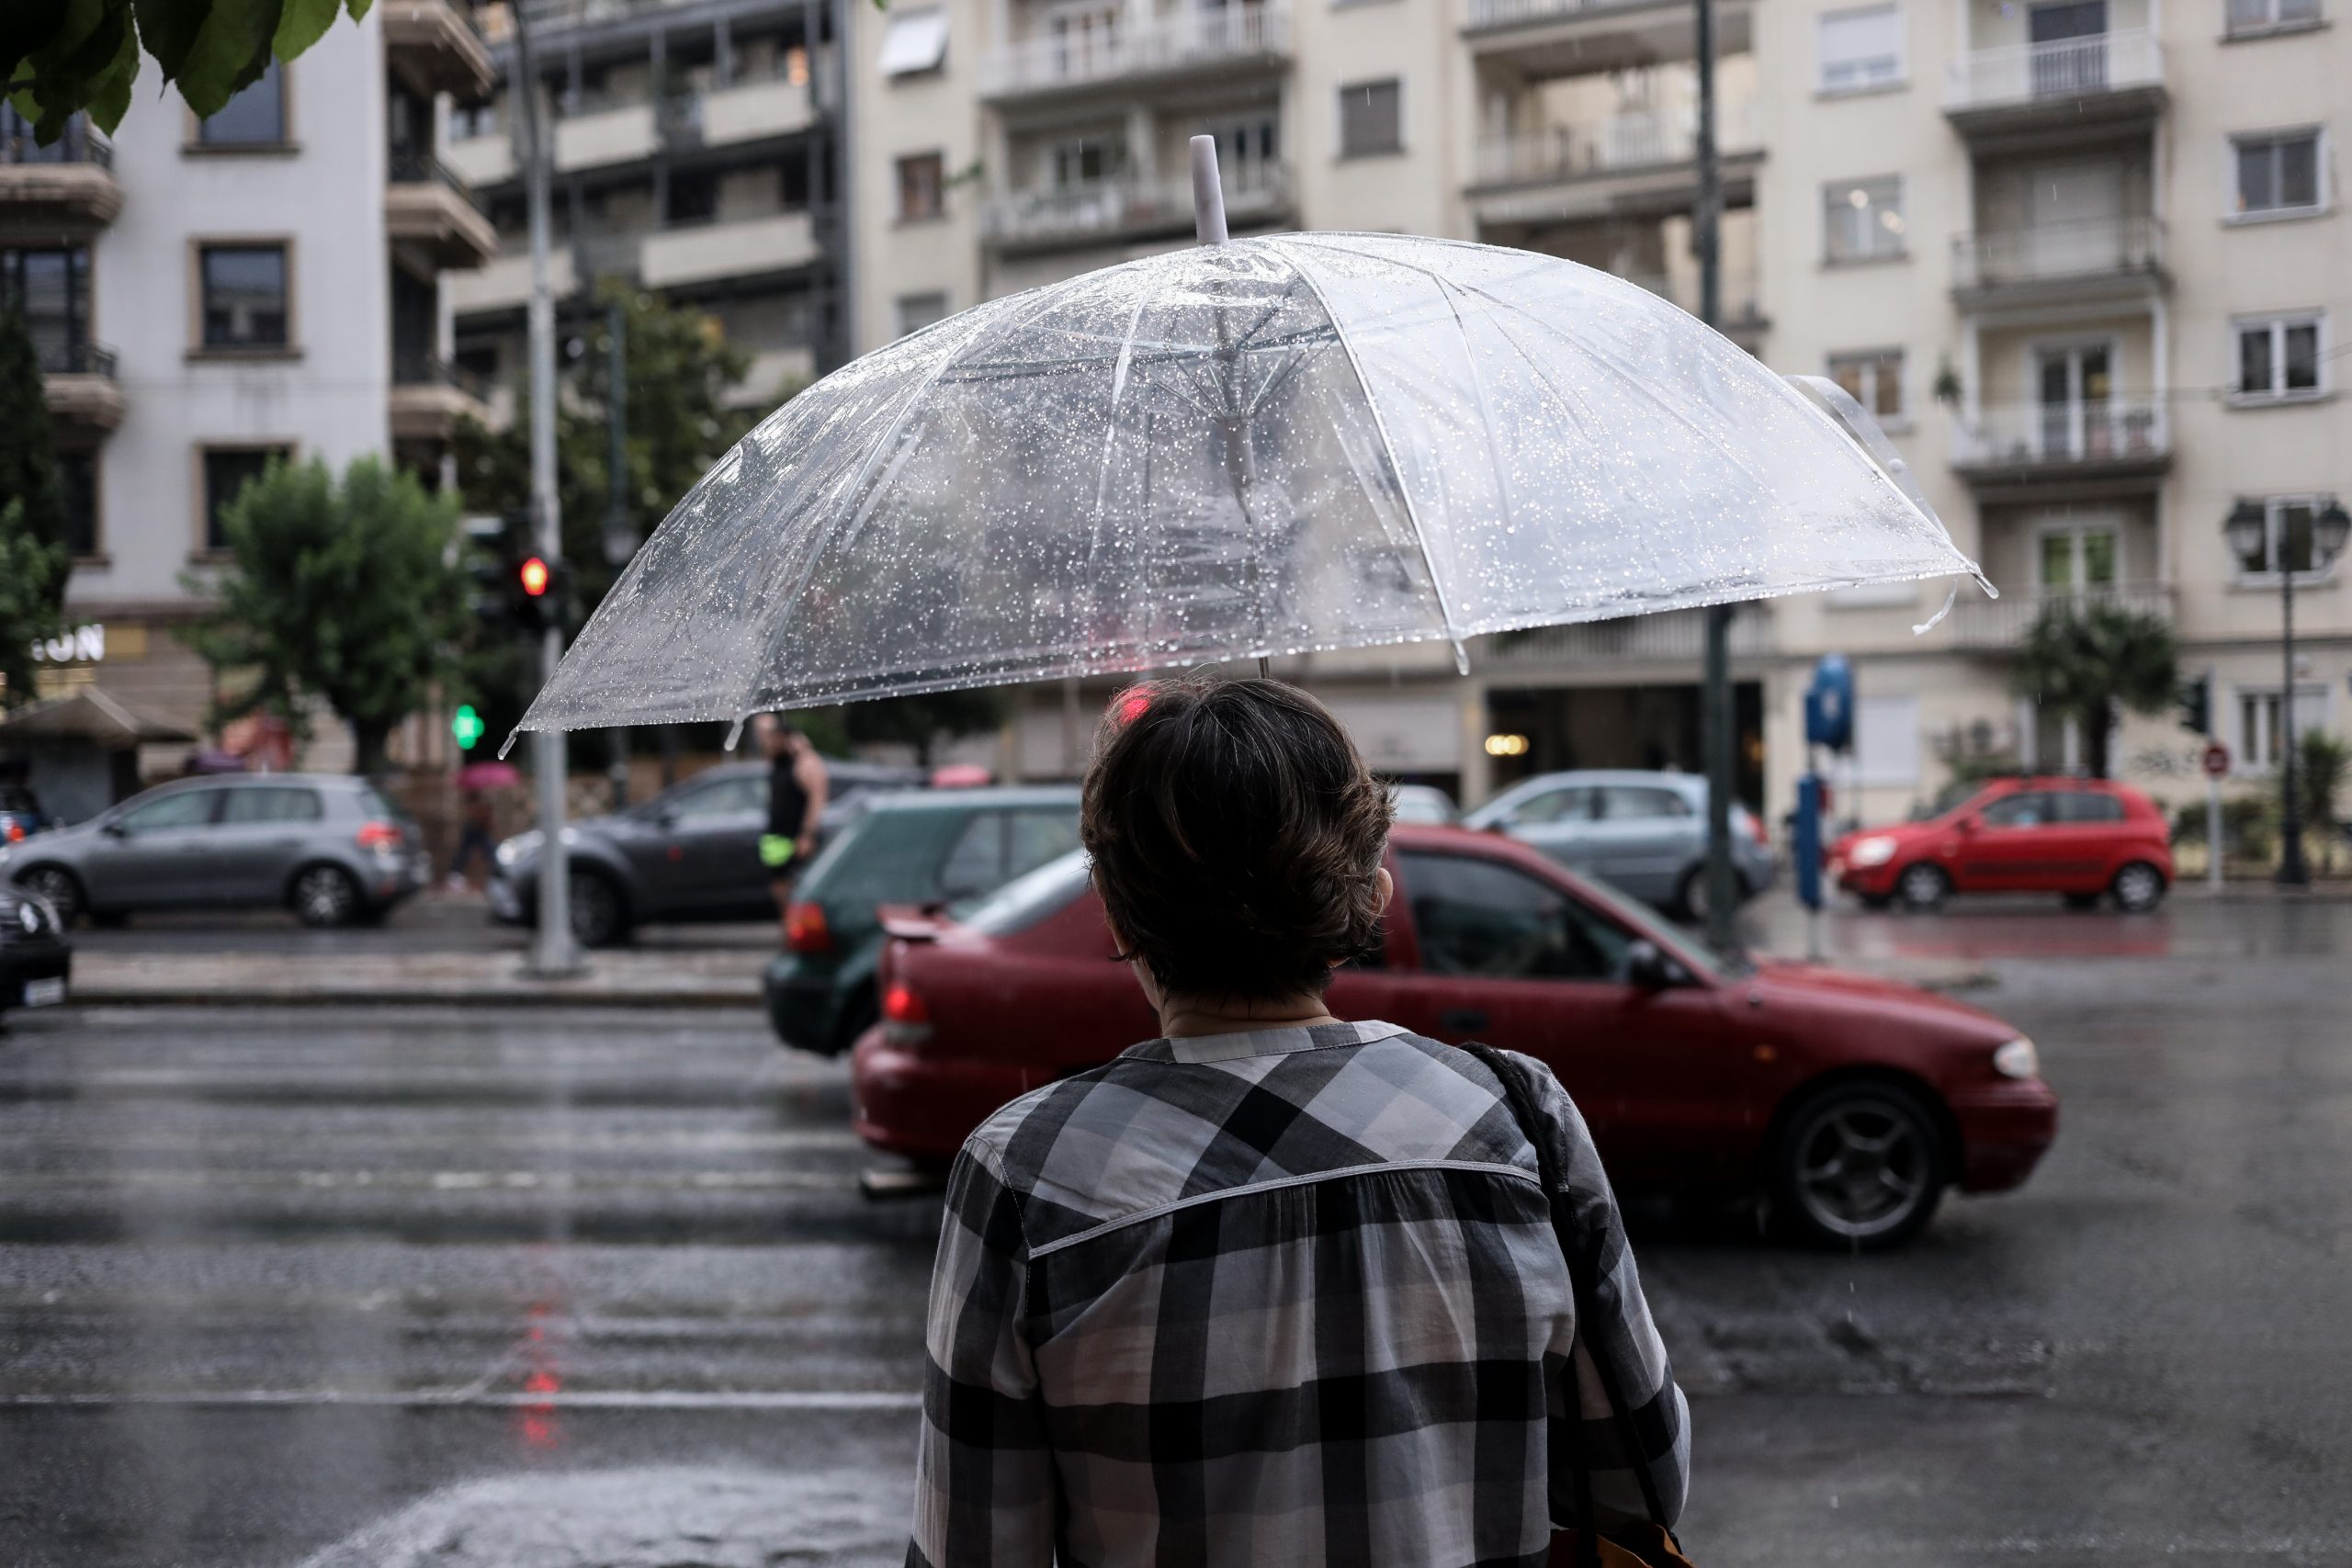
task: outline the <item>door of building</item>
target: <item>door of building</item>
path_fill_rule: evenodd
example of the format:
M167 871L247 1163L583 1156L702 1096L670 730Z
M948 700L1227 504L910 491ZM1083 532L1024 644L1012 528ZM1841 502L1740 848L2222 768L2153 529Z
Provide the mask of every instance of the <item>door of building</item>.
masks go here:
M2037 350L2036 375L2041 455L2044 458L2074 460L2108 455L2112 449L2112 348L2102 343L2048 347Z

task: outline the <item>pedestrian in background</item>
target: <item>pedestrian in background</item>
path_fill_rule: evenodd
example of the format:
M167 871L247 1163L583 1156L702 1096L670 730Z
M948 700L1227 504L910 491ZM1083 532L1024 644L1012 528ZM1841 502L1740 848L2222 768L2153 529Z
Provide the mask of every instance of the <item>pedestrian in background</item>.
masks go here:
M773 714L762 714L755 720L755 731L771 765L766 830L759 840L759 853L769 878L781 923L787 914L792 886L808 858L814 852L820 821L827 801L829 784L823 761L799 728Z
M472 886L467 869L478 854L485 879L494 867L495 847L492 830L494 808L487 790L469 788L461 792L459 835L447 874L447 887L449 892L463 892Z
M921 1568L1045 1568L1045 1564L1429 1568L1545 1562L1555 1527L1611 1528L1650 1512L1670 1525L1687 1489L1688 1414L1651 1320L1609 1186L1579 1114L1548 1070L1522 1055L1478 1055L1380 1021L1335 1019L1321 1000L1334 967L1377 953L1392 883L1383 863L1391 807L1335 718L1296 688L1257 680L1140 685L1113 702L1084 784L1081 831L1114 939L1159 1019L1161 1036L1003 1107L967 1140L952 1170L929 1315L925 1406L910 1565ZM1563 1247L1578 1255L1589 1308L1580 1319Z

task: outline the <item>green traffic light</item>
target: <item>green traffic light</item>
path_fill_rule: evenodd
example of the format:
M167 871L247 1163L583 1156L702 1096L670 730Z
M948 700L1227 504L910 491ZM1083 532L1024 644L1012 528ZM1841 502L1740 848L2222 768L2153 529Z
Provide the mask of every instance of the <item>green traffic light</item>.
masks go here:
M471 750L486 732L486 725L474 707L469 705L460 705L455 711L451 719L451 731L461 750Z

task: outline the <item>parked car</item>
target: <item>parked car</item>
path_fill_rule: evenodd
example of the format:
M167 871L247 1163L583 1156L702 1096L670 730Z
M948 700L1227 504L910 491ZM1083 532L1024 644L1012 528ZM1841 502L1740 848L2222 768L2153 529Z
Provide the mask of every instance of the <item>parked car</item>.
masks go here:
M1340 1017L1384 1019L1446 1042L1474 1039L1524 1052L1550 1064L1577 1100L1618 1185L1629 1189L1722 1195L1762 1187L1798 1233L1837 1246L1890 1247L1925 1225L1948 1185L1984 1193L2022 1184L2054 1136L2057 1100L2041 1077L2034 1045L2004 1021L1958 1001L1886 981L1801 964L1721 962L1631 900L1498 835L1400 825L1385 863L1397 885L1380 955L1336 975L1329 1001ZM1158 1030L1131 975L1118 963L1081 856L1071 855L1015 881L956 920L892 917L880 975L882 1020L854 1048L854 1130L871 1145L926 1161L944 1161L996 1107L1025 1090L1098 1064Z
M874 975L884 940L879 906L941 907L980 897L1077 847L1080 791L1074 786L971 788L919 792L879 797L847 830L822 850L799 880L786 917L787 950L765 971L764 994L771 1021L782 1043L829 1055L843 1053L877 1017Z
M38 798L28 786L14 782L0 782L0 844L17 843L54 824L43 810Z
M57 912L41 897L28 890L0 883L0 1014L11 1008L51 1005L65 1000L71 968L71 947Z
M42 897L68 928L81 915L109 922L141 912L179 908L285 908L309 926L331 927L379 918L424 886L430 873L421 832L413 818L367 779L349 775L257 774L182 780L157 786L81 823L0 848L0 874Z
M1432 785L1401 784L1390 785L1389 793L1396 821L1434 825L1452 825L1459 821L1460 815L1455 801L1444 791Z
M576 939L588 947L621 942L639 922L774 918L769 874L760 861L756 843L766 827L770 765L758 761L723 764L698 773L629 810L568 825L571 919ZM493 919L509 924L536 924L541 832L532 829L498 845L486 893ZM829 800L820 820L820 839L840 832L878 793L920 787L925 776L922 769L828 760Z
M2105 897L2128 912L2145 912L2160 903L2174 875L2169 821L2151 799L2136 789L2109 781L2065 777L2028 777L1994 780L1961 804L1928 820L1849 833L1832 845L1826 863L1836 884L1877 908L1899 899L1910 908L1934 908L1952 893L2056 892L2075 908L2093 908Z
M1634 897L1689 919L1701 916L1704 907L1708 787L1704 777L1684 773L1631 771L1576 771L1538 775L1519 784L1464 818L1463 826L1508 833L1572 870L1603 879ZM1735 801L1731 810L1735 874L1742 902L1770 886L1775 864L1759 820Z

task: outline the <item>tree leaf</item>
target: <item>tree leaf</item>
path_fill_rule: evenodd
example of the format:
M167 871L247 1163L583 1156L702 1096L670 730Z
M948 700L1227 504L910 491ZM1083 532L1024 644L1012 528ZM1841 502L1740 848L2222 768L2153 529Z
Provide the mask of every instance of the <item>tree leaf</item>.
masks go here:
M345 0L345 8L351 19L356 23L363 20L371 6L372 0Z
M273 52L279 62L292 61L311 47L322 36L338 13L338 0L284 0L272 44Z
M127 111L140 67L141 52L135 33L127 22L122 26L116 57L107 71L93 81L85 108L90 119L105 131L112 134Z
M132 0L141 42L147 53L156 61L166 82L177 82L189 52L204 26L210 0Z
M186 102L200 118L218 112L237 91L259 79L268 63L271 40L277 28L279 0L213 0L209 15L187 54L175 81Z
M70 0L11 0L0 8L0 81L13 85L18 81L20 63L60 32L67 18Z

